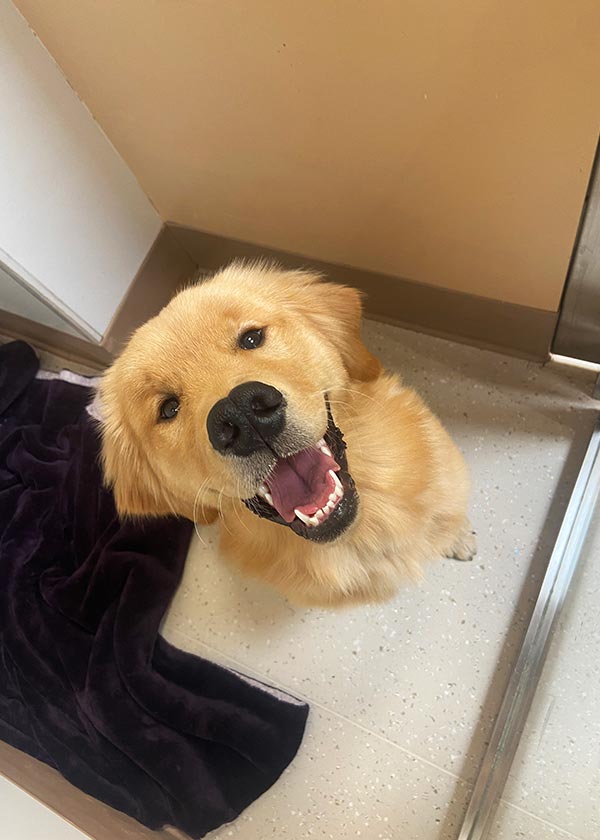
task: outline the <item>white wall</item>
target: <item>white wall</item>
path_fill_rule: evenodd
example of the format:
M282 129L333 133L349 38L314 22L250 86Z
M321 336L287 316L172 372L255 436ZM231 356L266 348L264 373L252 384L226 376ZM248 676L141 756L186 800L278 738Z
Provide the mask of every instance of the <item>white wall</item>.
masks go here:
M0 0L0 260L94 340L102 336L159 230L162 222L130 171L62 75L58 67L9 0Z

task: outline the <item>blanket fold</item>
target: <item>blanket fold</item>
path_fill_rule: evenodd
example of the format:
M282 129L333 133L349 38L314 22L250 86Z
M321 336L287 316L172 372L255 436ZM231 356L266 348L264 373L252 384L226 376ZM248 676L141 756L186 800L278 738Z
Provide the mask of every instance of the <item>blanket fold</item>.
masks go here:
M159 635L159 625L180 580L193 527L187 520L172 518L133 523L119 521L111 493L102 486L97 428L85 409L92 396L88 388L58 379L36 379L37 361L31 348L20 341L0 346L0 738L59 770L73 784L154 829L170 824L198 838L233 818L274 783L296 753L303 735L308 709L302 702L230 670L174 648Z

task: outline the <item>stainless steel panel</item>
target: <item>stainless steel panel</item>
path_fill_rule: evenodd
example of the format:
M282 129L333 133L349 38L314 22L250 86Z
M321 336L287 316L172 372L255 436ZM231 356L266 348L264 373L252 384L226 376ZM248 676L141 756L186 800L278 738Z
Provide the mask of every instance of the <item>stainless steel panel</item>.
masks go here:
M600 155L598 151L586 200L580 232L572 260L564 296L559 320L552 349L554 353L594 362L600 363Z

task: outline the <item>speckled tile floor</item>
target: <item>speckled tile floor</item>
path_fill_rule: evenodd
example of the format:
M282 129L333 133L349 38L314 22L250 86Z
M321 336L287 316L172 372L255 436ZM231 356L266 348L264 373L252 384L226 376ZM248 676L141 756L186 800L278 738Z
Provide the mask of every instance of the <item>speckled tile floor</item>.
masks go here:
M598 629L598 604L600 592L600 507L596 512L583 551L580 567L572 585L555 633L526 727L504 793L504 798L519 808L532 810L545 825L559 827L547 837L576 837L582 840L597 840L600 836L600 636ZM492 832L490 840L503 840L506 836L501 813L496 834ZM546 838L541 831L531 837Z
M473 473L472 518L479 538L479 555L471 565L444 560L430 564L423 584L408 587L390 604L333 613L293 608L261 584L241 579L222 564L215 549L216 532L210 527L191 546L184 578L162 628L166 637L181 647L246 671L308 699L312 708L305 740L298 756L281 781L237 821L212 835L216 838L239 837L245 840L361 837L365 840L452 840L456 837L468 796L511 667L592 426L597 404L590 399L594 374L552 364L545 367L375 323L365 325L366 341L388 367L396 370L425 397L463 449ZM571 836L551 823L557 816L535 797L525 798L517 790L503 807L496 840Z

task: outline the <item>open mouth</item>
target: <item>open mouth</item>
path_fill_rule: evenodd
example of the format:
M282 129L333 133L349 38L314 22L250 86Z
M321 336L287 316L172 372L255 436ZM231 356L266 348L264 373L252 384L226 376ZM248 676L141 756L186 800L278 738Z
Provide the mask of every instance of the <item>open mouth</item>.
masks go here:
M334 422L328 403L328 425L324 437L315 445L285 458L278 459L256 495L243 501L253 513L270 521L289 527L299 536L317 542L333 541L342 534L355 519L358 506L358 495L347 465L346 448L342 433Z

